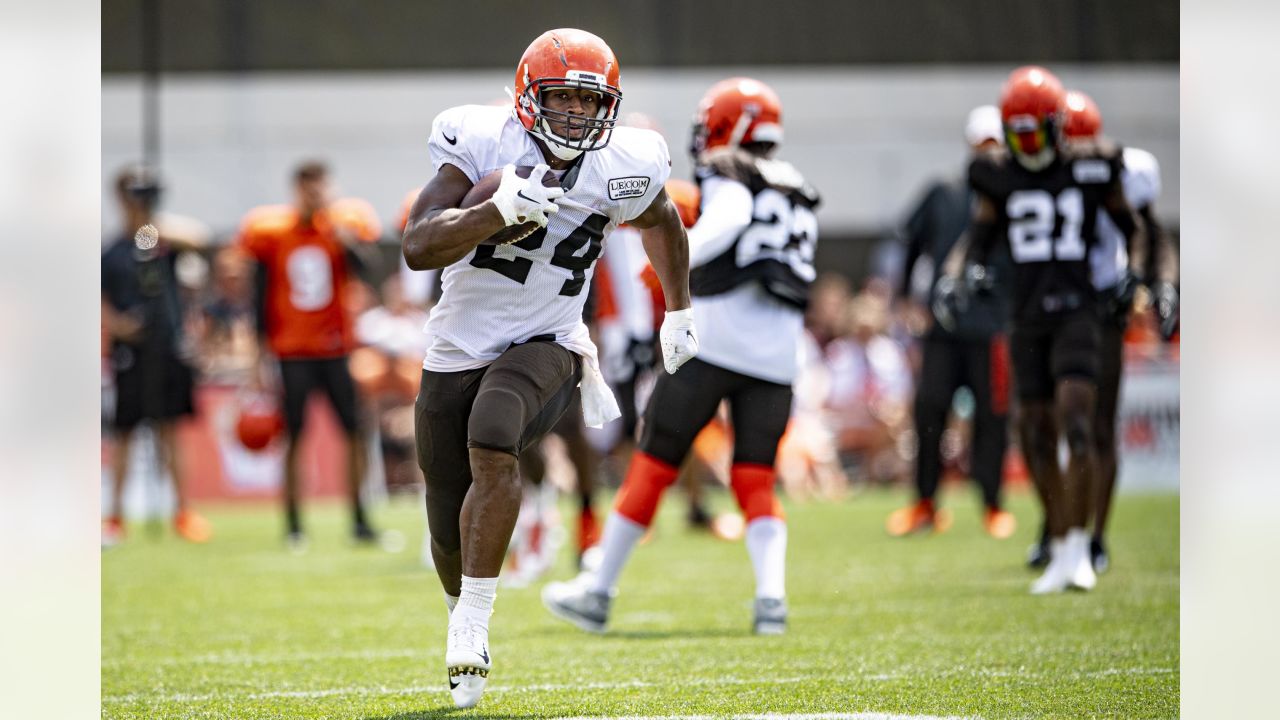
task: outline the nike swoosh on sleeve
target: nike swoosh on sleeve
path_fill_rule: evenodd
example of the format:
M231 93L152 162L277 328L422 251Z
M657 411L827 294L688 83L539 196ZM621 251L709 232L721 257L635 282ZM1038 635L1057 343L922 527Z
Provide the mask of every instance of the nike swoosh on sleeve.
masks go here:
M448 143L452 145L456 145L457 141L457 137L451 137L446 134L442 131L441 135Z

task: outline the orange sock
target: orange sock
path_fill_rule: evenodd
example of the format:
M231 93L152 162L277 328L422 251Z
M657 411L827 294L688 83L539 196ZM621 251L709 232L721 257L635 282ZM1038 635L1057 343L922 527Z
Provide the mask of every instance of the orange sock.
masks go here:
M774 492L776 474L773 467L759 464L739 463L731 467L731 487L748 524L754 520L763 517L774 517L785 520L782 507Z
M663 493L677 478L678 468L668 464L638 449L633 454L627 474L616 497L614 508L620 514L628 519L645 527L650 525Z

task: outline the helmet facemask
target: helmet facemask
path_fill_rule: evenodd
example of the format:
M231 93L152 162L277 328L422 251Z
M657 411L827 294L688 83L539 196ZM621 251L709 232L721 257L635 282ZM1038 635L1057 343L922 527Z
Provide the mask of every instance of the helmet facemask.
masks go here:
M618 89L607 84L603 76L588 71L569 70L565 77L540 79L526 82L525 90L517 100L521 110L534 119L529 132L544 141L551 152L561 160L575 160L582 152L601 149L607 146L617 121L622 96ZM548 109L542 101L543 93L559 88L569 88L587 90L600 95L600 104L595 117ZM560 135L552 130L552 123L564 125L566 135ZM573 130L582 130L580 137L572 138Z
M1041 119L1029 114L1011 116L1004 124L1006 143L1016 161L1025 168L1033 172L1037 172L1049 166L1055 160L1058 140L1057 124L1052 116Z

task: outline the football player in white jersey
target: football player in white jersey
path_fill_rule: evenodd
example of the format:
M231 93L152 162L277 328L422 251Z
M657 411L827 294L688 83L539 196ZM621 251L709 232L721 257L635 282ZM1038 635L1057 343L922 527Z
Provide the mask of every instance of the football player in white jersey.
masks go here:
M689 232L695 319L701 331L699 355L678 374L660 376L644 413L640 442L604 529L600 567L567 583L547 584L542 601L553 614L591 632L604 630L618 578L632 549L652 522L663 492L673 483L697 433L711 420L723 398L729 401L735 438L730 485L747 521L746 544L756 578L754 632L775 635L786 629L785 556L787 529L774 489L777 446L788 422L808 288L813 280L817 195L790 164L770 158L782 140L781 105L775 92L762 83L748 78L732 78L714 85L701 101L695 121L693 148L701 191L701 216Z
M581 317L587 287L605 238L621 222L643 229L643 243L667 294L667 315L660 333L666 371L673 373L698 352L688 288L688 244L677 212L662 189L671 169L668 151L661 137L652 131L615 127L621 97L618 60L603 39L578 29L559 29L543 33L529 46L517 65L512 108L461 106L442 112L434 121L428 145L437 172L413 205L403 238L404 259L414 270L443 268L442 295L426 323L430 341L416 407L417 454L426 478L426 500L434 560L450 612L445 658L452 695L458 707L471 707L479 700L491 667L488 632L498 577L522 500L516 456L546 433L564 411L580 383L585 421L597 426L618 416L617 405L600 375L594 347ZM472 187L497 170L503 175L491 198L466 209L460 207ZM511 245L485 243L505 227L533 222L536 230ZM559 187L544 186L545 173L558 175ZM528 178L519 177L515 166L534 166Z
M1106 213L1098 216L1097 243L1090 251L1091 276L1099 297L1103 298L1098 389L1094 437L1098 455L1098 485L1095 490L1090 556L1096 572L1103 572L1110 566L1105 535L1118 469L1116 426L1119 392L1123 366L1123 338L1132 304L1134 284L1126 275L1128 271L1128 255L1125 238ZM1177 326L1178 294L1175 286L1177 270L1176 252L1167 233L1161 231L1154 218L1154 203L1160 192L1161 181L1158 162L1152 154L1141 149L1126 146L1122 151L1124 168L1121 177L1125 198L1142 220L1153 243L1156 280L1152 286L1162 336L1169 338ZM1073 89L1067 93L1063 133L1068 141L1095 142L1102 132L1102 118L1096 103L1085 93Z

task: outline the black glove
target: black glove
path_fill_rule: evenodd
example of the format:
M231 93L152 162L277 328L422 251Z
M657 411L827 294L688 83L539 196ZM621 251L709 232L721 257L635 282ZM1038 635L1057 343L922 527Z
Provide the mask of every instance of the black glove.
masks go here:
M1159 332L1164 340L1169 340L1178 329L1180 317L1179 309L1180 305L1179 292L1170 282L1158 282L1152 287L1153 303L1159 323Z
M1133 307L1135 295L1140 283L1137 277L1132 271L1126 270L1114 287L1108 303L1108 314L1113 320L1122 325L1126 324Z
M962 287L959 279L944 274L937 280L934 290L934 295L931 307L935 319L942 328L948 331L954 331L958 316L968 310L968 296Z

